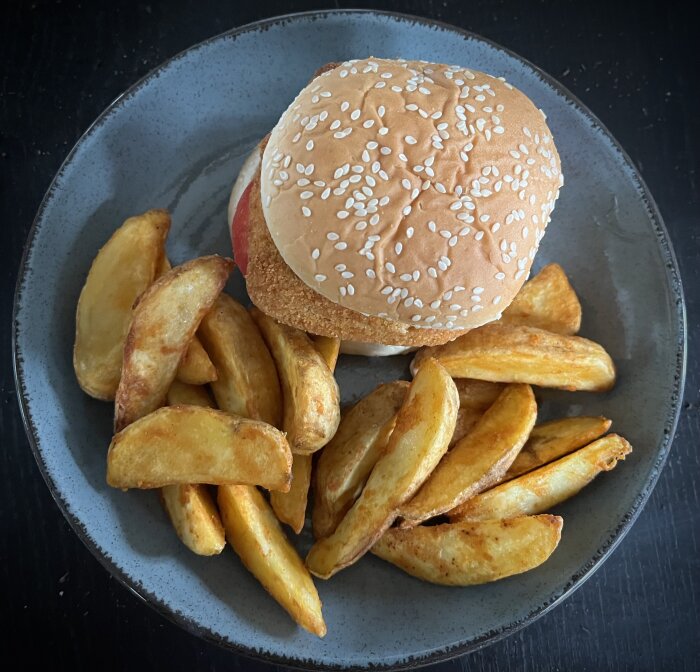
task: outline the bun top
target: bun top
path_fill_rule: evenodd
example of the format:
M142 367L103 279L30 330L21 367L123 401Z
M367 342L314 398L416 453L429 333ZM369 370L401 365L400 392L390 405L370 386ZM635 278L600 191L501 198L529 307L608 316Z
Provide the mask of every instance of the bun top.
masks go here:
M501 79L467 68L422 62L371 58L349 61L315 78L300 93L274 127L262 157L261 182L262 205L269 231L285 263L314 291L354 311L424 328L461 329L476 327L498 318L525 281L562 185L559 157L543 114L525 95Z

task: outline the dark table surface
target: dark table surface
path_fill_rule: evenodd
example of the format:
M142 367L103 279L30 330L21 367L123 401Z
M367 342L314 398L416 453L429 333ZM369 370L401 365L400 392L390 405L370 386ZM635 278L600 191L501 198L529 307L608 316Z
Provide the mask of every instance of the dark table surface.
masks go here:
M601 118L637 164L658 203L678 254L688 310L689 359L683 412L671 455L649 502L629 534L598 572L563 604L512 637L464 658L434 666L431 670L683 670L700 669L700 504L698 471L700 430L700 372L697 330L700 325L700 227L697 177L700 134L697 26L671 2L601 3L563 0L552 2L406 0L346 5L396 10L439 19L481 34L517 52L560 80ZM161 2L57 2L11 2L4 7L0 31L0 254L2 329L0 491L0 636L2 659L39 663L50 669L280 670L241 658L194 638L158 615L109 575L72 532L53 501L32 456L19 415L10 358L13 291L23 244L45 190L73 144L104 108L126 88L165 59L199 41L239 25L276 14L329 7L324 3L264 0L242 3L210 0Z

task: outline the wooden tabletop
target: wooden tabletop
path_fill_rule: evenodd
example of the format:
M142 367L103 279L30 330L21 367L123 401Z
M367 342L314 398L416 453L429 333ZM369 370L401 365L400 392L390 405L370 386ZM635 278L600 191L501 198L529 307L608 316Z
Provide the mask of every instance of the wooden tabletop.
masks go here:
M11 2L4 6L0 34L0 256L2 324L0 494L0 640L4 659L38 663L49 669L262 670L282 669L239 658L178 629L111 577L71 530L54 503L31 454L18 409L10 353L13 291L24 241L41 200L59 166L84 130L121 92L168 57L212 35L255 20L292 11L338 6L377 7L437 18L480 34L515 51L557 78L597 114L630 155L650 187L664 217L679 260L688 312L689 356L683 412L669 460L651 497L631 531L600 569L565 602L520 632L477 653L429 668L434 672L458 670L700 670L700 448L700 369L698 356L700 317L700 230L697 153L700 149L700 99L697 75L698 37L691 20L671 2L602 3L562 0L555 3L489 0L326 3L261 0L243 3L210 0L157 2Z

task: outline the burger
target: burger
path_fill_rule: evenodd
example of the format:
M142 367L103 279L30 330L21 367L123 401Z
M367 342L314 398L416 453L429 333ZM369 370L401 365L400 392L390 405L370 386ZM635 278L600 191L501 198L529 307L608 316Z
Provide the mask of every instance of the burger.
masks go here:
M235 262L244 276L251 301L274 319L313 334L340 337L344 352L375 355L394 354L422 346L443 344L474 328L498 319L526 280L563 184L559 157L544 114L526 95L501 78L465 67L399 59L370 58L326 65L303 89L245 163L231 193L229 217Z

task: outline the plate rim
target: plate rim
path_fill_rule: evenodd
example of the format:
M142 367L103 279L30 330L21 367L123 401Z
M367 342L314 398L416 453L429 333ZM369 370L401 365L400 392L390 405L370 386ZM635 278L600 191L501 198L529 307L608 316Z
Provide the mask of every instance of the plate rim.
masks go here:
M679 421L686 376L687 356L687 323L685 299L679 265L670 235L651 192L632 159L600 119L574 94L555 78L521 55L481 35L444 21L395 11L351 8L302 11L272 16L229 29L185 48L160 63L117 96L95 119L78 138L52 179L27 234L19 264L13 300L12 321L12 359L15 388L26 436L38 467L54 501L74 532L100 564L130 592L155 611L191 634L235 654L266 662L304 670L344 670L348 672L415 669L476 651L511 635L537 620L571 595L586 582L605 561L630 530L652 493L670 452ZM672 312L678 329L678 337L675 343L675 368L670 410L664 421L664 436L646 480L631 507L605 541L560 590L525 616L475 638L415 656L411 655L392 663L373 663L345 666L320 660L293 658L238 643L196 622L144 588L137 579L118 567L109 555L99 547L83 524L70 511L70 506L59 491L44 462L39 437L32 419L24 377L22 354L18 346L20 334L18 319L28 268L27 264L46 209L64 172L85 140L104 124L112 113L160 72L187 54L214 42L298 20L355 15L373 15L448 31L485 44L510 56L534 71L542 80L571 102L591 123L593 129L602 132L628 169L650 218L658 245L664 258L666 275L675 300Z

